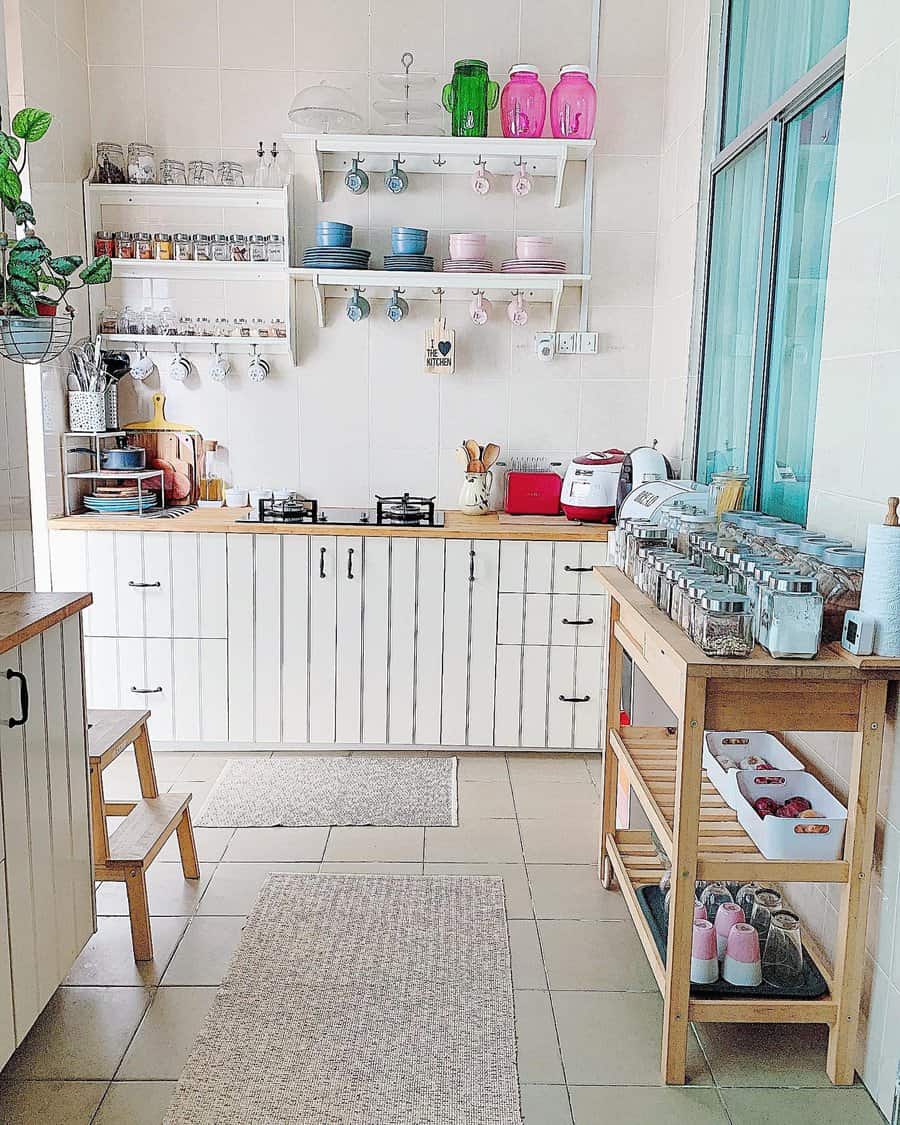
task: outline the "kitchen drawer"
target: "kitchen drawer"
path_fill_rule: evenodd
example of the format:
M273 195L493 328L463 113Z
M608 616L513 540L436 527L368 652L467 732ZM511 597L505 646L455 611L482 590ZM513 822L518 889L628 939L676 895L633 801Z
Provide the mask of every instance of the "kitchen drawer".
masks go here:
M550 650L547 645L505 645L498 649L497 657L494 744L501 747L518 747L543 750L547 745L547 721L548 681Z
M605 651L598 647L551 646L548 709L548 747L558 749L580 749L595 750L599 747L602 717L605 705Z
M583 543L559 542L555 544L552 575L552 590L553 594L589 592L598 580L592 577L593 566L601 565L606 561L607 547L605 542L587 542Z
M607 643L607 597L601 594L563 595L556 594L552 598L550 643L554 645L569 645L601 647Z

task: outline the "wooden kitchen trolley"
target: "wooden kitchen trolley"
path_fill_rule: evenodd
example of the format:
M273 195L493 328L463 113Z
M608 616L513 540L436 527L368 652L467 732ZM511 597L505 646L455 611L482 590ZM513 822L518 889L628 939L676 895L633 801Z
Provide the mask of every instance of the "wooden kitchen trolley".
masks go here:
M619 885L664 1000L661 1072L666 1084L684 1084L689 1022L822 1023L829 1025L827 1072L833 1084L848 1085L853 1082L885 710L889 681L900 679L900 660L875 657L855 657L834 646L824 648L814 661L775 660L758 646L748 659L723 660L708 657L617 568L603 565L595 570L610 598L607 714L599 862L603 886ZM842 884L833 967L806 933L803 942L828 983L828 993L815 1000L691 996L689 977L695 880L822 882ZM777 861L764 858L701 768L704 730L749 730L854 732L843 858L832 861ZM649 830L616 828L617 788L620 780L628 784L672 864L672 892L666 962L662 961L635 892L639 886L658 883L663 871ZM676 729L621 726L620 706L623 653L627 653L678 719Z

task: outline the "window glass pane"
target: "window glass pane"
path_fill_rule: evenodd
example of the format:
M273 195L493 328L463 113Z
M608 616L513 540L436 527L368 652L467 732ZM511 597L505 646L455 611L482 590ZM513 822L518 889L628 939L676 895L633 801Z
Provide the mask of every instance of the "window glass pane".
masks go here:
M783 183L775 274L775 283L761 480L761 507L766 511L792 521L805 523L809 488L828 257L841 94L841 84L837 84L786 126Z
M712 473L733 467L745 472L747 464L747 441L754 348L754 339L765 173L765 141L763 137L716 175L713 188L712 234L702 372L697 468L698 480L708 481Z
M849 0L730 0L723 136L723 147L757 118L796 81L847 36Z

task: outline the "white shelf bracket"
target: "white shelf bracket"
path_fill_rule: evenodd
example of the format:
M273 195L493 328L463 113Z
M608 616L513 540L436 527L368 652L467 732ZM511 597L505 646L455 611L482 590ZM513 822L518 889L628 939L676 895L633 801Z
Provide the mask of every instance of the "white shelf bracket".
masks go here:
M325 315L325 294L317 272L312 279L313 290L316 306L318 327L324 328L326 324Z
M554 207L558 208L561 206L562 194L567 163L567 147L564 143L557 158L557 165L554 200Z
M323 203L325 199L324 170L324 164L323 155L316 142L314 146L314 160L316 184L316 193L318 202Z
M550 326L549 330L553 333L557 331L559 309L564 288L562 282L559 282L553 291L551 307Z

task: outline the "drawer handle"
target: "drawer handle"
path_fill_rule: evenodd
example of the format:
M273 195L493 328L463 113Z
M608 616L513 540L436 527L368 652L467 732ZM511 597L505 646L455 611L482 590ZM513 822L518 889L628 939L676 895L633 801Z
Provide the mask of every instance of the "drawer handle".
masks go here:
M353 560L354 548L350 547L348 550L347 578L351 580L354 578L353 569Z
M592 698L588 695L581 697L568 697L561 694L558 700L569 703L581 703L588 702Z
M152 689L141 689L134 686L131 687L131 692L137 694L149 694L162 693L163 689L161 686L156 687Z
M594 624L594 619L590 618L582 620L570 620L566 618L562 618L562 624L576 626L585 626Z
M589 566L585 567L576 567L565 565L564 568L565 572L574 573L589 573L593 571L593 567Z
M149 582L139 582L129 581L128 584L130 588L161 588L161 581Z
M325 564L326 548L323 546L320 550L320 556L319 575L321 579L326 578Z
M5 677L9 680L15 678L19 680L20 700L20 719L10 718L7 720L7 724L10 729L23 725L27 722L29 715L29 697L27 680L24 674L17 670L11 669L7 669Z
M475 565L476 553L474 549L470 550L469 581L473 583L476 579L475 570Z

